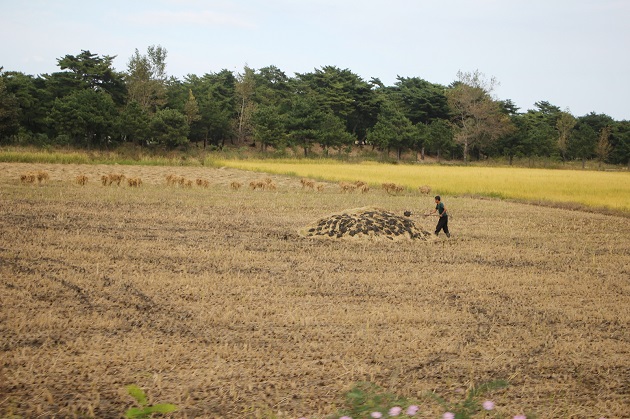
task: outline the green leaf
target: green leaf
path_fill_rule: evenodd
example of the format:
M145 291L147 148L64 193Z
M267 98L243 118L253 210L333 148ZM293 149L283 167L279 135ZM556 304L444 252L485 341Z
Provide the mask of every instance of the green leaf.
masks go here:
M147 410L149 409L147 408L131 408L127 410L125 414L125 418L130 419L140 419L144 418L149 417L149 416L151 412Z
M166 414L174 412L177 410L177 406L173 404L163 403L162 404L158 404L151 406L146 409L150 412L148 413L153 413Z
M143 407L147 405L147 400L145 392L139 387L133 384L126 387L128 394L134 398L136 400L139 405Z

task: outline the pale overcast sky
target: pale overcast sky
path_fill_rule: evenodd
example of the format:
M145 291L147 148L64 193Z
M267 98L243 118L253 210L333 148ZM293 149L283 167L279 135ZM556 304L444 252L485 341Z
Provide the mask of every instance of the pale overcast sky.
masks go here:
M394 85L397 76L420 77L428 81L447 85L456 79L456 72L478 70L500 82L495 94L500 99L510 99L523 111L533 108L535 102L545 100L578 116L592 112L607 114L618 120L630 120L630 0L268 0L152 0L103 1L53 0L0 0L0 65L7 71L19 71L34 75L58 71L57 58L87 50L100 55L116 55L115 68L123 72L136 47L143 54L149 45L162 45L167 51L167 74L180 78L188 74L201 75L226 69L239 73L245 64L256 69L274 64L290 76L328 65L350 70L366 80L377 76L387 85Z

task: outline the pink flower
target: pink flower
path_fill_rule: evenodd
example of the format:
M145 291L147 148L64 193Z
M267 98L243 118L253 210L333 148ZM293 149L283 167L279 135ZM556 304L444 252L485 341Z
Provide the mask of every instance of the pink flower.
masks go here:
M514 419L527 419L525 415L517 415L512 418Z
M495 406L494 402L493 402L489 400L485 400L482 405L485 410L493 410Z
M406 414L410 416L413 416L417 414L419 410L419 407L416 405L412 405L407 408Z
M379 419L383 416L381 412L375 411L370 414L371 417L375 419Z
M353 419L349 416L343 416L339 419Z
M443 414L443 419L453 419L455 418L455 414L451 412L447 412Z
M402 412L402 408L398 406L395 406L390 409L388 413L390 417L391 416L397 416Z

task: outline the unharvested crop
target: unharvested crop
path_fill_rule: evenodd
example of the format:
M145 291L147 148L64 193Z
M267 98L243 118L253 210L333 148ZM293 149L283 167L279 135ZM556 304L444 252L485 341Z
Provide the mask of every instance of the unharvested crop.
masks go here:
M261 171L270 173L317 177L334 182L351 182L358 178L371 184L379 184L386 180L416 191L420 185L419 178L423 184L428 184L436 194L445 195L497 197L562 206L580 205L595 209L605 208L630 213L630 172L620 172L536 169L501 167L415 165L397 165L368 163L351 165L337 162L303 161L267 161L241 160L227 161L221 160L215 164L237 168Z
M412 212L409 218L421 230L432 231L436 220L413 215L435 206L432 197L417 192L393 196L382 192L341 194L334 181L322 194L303 190L297 179L274 175L277 193L230 189L231 181L247 185L266 176L229 168L124 166L125 176L142 178L143 188L104 188L97 182L76 188L75 177L81 174L97 179L109 166L0 164L0 417L117 417L134 405L124 388L133 383L145 391L150 406L171 403L179 407L172 417L271 418L324 418L344 404L344 395L359 382L369 382L420 407L417 417L439 417L445 409L427 394L434 392L451 405L458 403L473 384L508 379L511 387L486 395L506 413L535 412L539 418L619 418L627 416L630 348L630 218L603 214L441 194L449 210L457 214L449 223L452 239L379 241L304 238L297 232L311 223L350 208L374 206L396 215ZM184 188L165 188L164 177L175 170L187 179L206 178L212 185L202 193ZM35 187L20 182L20 173L46 170L54 181ZM369 179L368 173L348 180Z

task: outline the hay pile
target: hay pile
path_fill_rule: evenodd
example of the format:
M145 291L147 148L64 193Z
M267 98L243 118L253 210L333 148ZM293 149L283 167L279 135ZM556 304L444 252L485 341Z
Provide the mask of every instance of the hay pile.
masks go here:
M345 211L322 219L300 230L299 234L304 237L336 239L383 240L388 239L393 241L406 240L419 240L428 241L434 239L432 234L417 227L412 220L381 209L369 207Z

